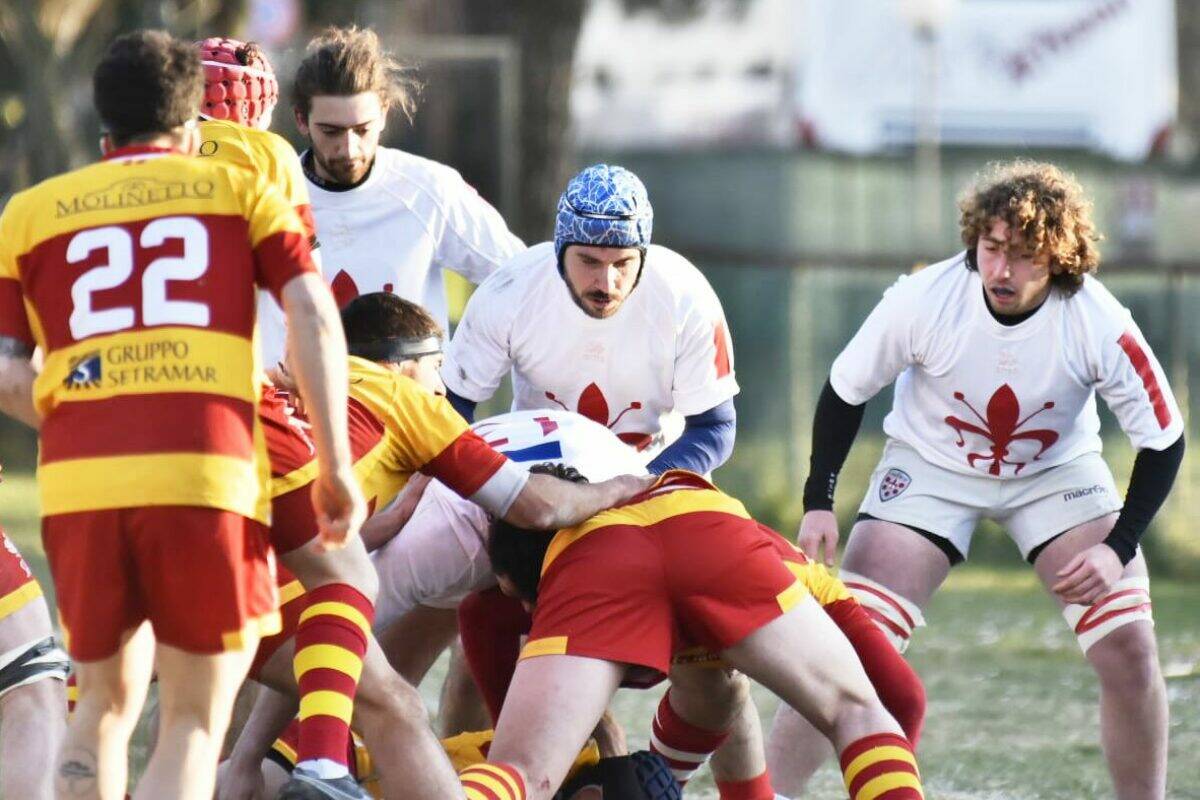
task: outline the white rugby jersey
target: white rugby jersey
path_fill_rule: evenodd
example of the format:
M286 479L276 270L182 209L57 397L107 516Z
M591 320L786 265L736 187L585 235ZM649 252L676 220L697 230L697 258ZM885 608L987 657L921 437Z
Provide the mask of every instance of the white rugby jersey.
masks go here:
M479 283L511 257L526 248L508 229L503 217L450 167L397 149L380 147L370 174L359 187L333 192L307 180L322 259L322 271L341 306L365 292L389 291L423 306L446 329L448 317L443 268L457 272L473 283ZM286 337L280 324L263 314L262 347L264 363L271 366L282 357Z
M1094 394L1103 397L1136 448L1165 449L1182 434L1182 418L1163 371L1129 313L1095 278L1086 275L1080 291L1069 297L1053 288L1039 311L1017 325L1003 326L989 312L978 273L967 269L963 253L895 282L833 364L830 378L833 389L849 404L863 404L891 381L896 382L893 408L884 420L884 433L913 447L927 461L959 472L1003 479L1033 474L1102 448Z
M477 288L447 349L442 375L449 390L478 403L492 396L506 371L513 371L513 409L560 409L576 412L614 431L621 440L639 449L646 463L682 430L681 417L705 412L737 394L732 344L719 300L703 275L686 259L665 247L650 245L640 281L612 318L599 319L588 316L575 304L558 270L552 242L535 245L512 259Z

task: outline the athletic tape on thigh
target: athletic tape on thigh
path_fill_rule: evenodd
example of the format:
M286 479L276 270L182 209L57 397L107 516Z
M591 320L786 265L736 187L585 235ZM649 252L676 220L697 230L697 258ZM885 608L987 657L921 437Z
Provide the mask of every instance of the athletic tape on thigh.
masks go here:
M913 603L882 584L860 575L843 569L839 574L841 581L851 592L900 653L905 652L915 628L925 626L925 621L920 609Z
M1073 630L1084 653L1098 641L1121 626L1140 620L1153 622L1149 589L1149 579L1145 577L1124 578L1115 583L1109 593L1091 605L1069 604L1063 610L1063 616Z
M52 636L25 643L0 655L0 697L16 688L44 679L66 680L70 665L66 653L56 646Z

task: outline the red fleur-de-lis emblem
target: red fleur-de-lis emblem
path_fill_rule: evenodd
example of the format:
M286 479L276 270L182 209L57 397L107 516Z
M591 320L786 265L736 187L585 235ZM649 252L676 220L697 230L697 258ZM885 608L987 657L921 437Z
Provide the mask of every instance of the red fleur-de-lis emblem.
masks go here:
M593 381L582 391L576 409L577 413L593 421L612 429L628 411L642 409L641 401L633 401L609 423L609 405L601 389ZM651 434L632 432L620 432L616 434L620 440L640 451L650 445L653 440ZM551 392L545 391L545 397L566 410L571 410Z
M991 443L990 452L979 453L971 452L967 454L967 463L972 467L980 460L991 461L988 471L990 475L999 476L1003 465L1015 466L1013 474L1017 476L1029 461L1008 461L1009 447L1014 441L1029 440L1040 443L1040 449L1030 460L1036 460L1059 439L1059 432L1047 429L1020 431L1021 427L1032 418L1055 406L1054 401L1047 401L1036 411L1021 420L1019 401L1009 385L1004 383L991 397L986 408L986 417L982 416L961 392L954 392L954 399L964 403L980 422L982 426L948 415L944 421L958 434L957 447L965 447L964 431L982 436Z

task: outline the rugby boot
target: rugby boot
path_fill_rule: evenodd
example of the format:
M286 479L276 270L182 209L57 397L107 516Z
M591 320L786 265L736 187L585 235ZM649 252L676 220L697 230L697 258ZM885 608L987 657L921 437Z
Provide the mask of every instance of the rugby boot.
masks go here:
M304 768L298 768L293 771L291 779L286 783L277 796L277 800L371 800L370 795L349 775L334 779L324 779Z

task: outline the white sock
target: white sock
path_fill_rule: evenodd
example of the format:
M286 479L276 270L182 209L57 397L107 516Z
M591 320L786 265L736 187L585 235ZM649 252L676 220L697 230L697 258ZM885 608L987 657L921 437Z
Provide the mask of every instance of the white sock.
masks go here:
M316 775L322 779L331 780L348 776L349 772L347 766L327 758L305 760L297 764L296 768L303 768L307 771Z

